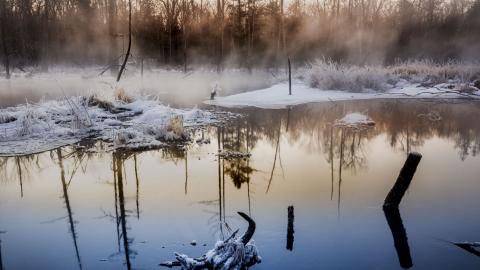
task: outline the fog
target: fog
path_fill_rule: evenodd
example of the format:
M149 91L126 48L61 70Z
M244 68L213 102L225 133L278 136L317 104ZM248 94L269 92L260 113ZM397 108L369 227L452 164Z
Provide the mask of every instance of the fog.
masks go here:
M339 0L305 1L298 0L228 1L145 0L132 2L132 45L131 60L138 64L144 61L154 65L189 70L207 66L212 69L237 68L251 69L256 67L282 68L289 56L295 65L303 65L319 57L357 64L386 64L401 60L422 59L432 59L439 62L453 59L460 60L478 60L480 56L480 1L470 0ZM53 66L64 65L79 68L94 66L107 66L117 70L128 46L128 0L82 0L70 5L68 1L45 1L7 0L2 2L0 23L1 29L2 64L13 70L21 70L32 66L47 70Z
M82 0L72 4L68 1L47 1L7 0L0 3L0 58L2 62L0 77L13 77L9 80L0 80L0 107L27 101L35 102L42 98L56 98L66 95L111 95L112 89L123 88L131 95L143 94L157 96L164 102L180 106L189 106L209 97L210 90L217 84L221 90L219 94L224 95L263 88L283 79L287 58L291 59L295 71L310 66L319 59L349 65L389 65L418 60L442 64L450 61L478 63L480 58L480 1L476 0L325 0L321 1L279 0L252 1L154 0L135 1L125 0ZM114 80L125 58L130 36L132 47L126 65L126 72L118 85Z
M276 82L282 78L282 74L269 73L265 70L254 70L250 73L242 70L227 70L221 73L205 70L201 70L184 73L180 71L160 69L145 70L142 77L141 72L133 67L129 68L119 84L115 80L115 76L108 74L98 75L99 68L76 69L63 67L52 69L46 73L14 73L10 80L0 79L0 107L5 107L27 102L32 103L40 101L42 98L47 100L61 98L65 96L84 96L97 95L109 100L113 98L114 89L123 88L130 96L145 96L158 97L163 103L178 107L191 107L209 98L211 90L217 85L218 95L225 95L264 88Z

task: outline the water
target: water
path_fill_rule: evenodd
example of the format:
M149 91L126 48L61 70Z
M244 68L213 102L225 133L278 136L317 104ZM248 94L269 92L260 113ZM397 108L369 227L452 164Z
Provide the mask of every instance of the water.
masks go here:
M409 255L414 269L479 269L480 259L445 241L480 241L478 206L480 202L480 159L477 154L480 146L479 103L444 103L420 101L364 101L357 102L306 105L286 110L243 109L245 116L224 128L211 127L196 134L211 141L206 144L194 144L186 150L172 149L134 153L93 153L87 149L101 149L101 144L68 147L34 156L0 159L0 217L1 263L5 269L152 269L158 269L161 261L173 259L175 251L197 257L212 247L217 239L235 229L246 230L246 224L235 212L242 211L251 215L258 225L254 238L264 261L251 269L401 269L400 260L408 267ZM409 151L418 151L424 155L400 209L400 218L393 213L390 222L396 232L395 237L404 243L400 259L394 244L394 238L381 206ZM333 121L352 111L365 112L377 122L375 128L356 131L332 127ZM218 148L252 152L249 160L219 160L216 155ZM294 206L294 231L290 243L292 250L287 249L287 206ZM402 227L406 233L407 247L401 233ZM193 240L198 241L196 247L188 244Z

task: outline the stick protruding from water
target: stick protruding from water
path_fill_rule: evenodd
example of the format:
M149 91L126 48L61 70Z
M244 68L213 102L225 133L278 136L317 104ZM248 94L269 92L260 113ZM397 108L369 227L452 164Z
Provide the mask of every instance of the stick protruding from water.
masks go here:
M289 95L292 95L292 86L291 71L291 62L289 57L288 60L288 69L289 85Z
M420 153L413 152L408 155L406 162L401 170L396 182L388 194L384 202L383 208L393 207L398 208L399 205L404 195L407 190L416 171L418 165L422 157Z

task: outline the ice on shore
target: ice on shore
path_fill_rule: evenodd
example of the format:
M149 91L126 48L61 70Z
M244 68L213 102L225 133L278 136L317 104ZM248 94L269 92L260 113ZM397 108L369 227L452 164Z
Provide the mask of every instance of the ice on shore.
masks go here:
M460 92L449 89L447 84L443 84L432 87L423 87L418 84L405 83L384 92L367 91L356 93L346 91L324 90L310 87L305 82L297 81L292 84L292 96L288 92L288 82L279 83L265 89L216 98L215 100L208 100L203 102L206 104L232 108L237 107L255 107L269 109L279 109L302 104L320 102L358 100L383 99L416 98L438 98L442 99L461 98L466 97ZM469 98L480 99L480 91L476 91L468 96Z
M66 97L60 100L48 101L43 101L36 104L25 104L0 110L0 155L18 155L36 153L75 143L89 138L93 140L99 139L106 142L107 149L130 148L148 148L161 146L167 142L178 141L185 141L188 137L187 129L195 126L211 124L219 121L217 115L211 112L200 110L196 108L187 110L175 109L161 104L157 99L140 98L130 103L124 103L120 101L109 102L115 110L109 110L98 105L92 106L86 97Z

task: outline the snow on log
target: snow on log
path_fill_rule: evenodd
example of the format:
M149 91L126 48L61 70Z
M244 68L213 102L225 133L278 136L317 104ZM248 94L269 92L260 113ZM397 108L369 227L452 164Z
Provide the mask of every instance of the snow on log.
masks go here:
M374 126L375 122L367 116L361 113L349 113L342 118L335 121L335 126L346 127L363 127Z
M175 254L176 261L167 261L160 263L161 266L170 267L182 267L182 269L191 270L209 269L228 270L238 270L247 268L261 262L261 258L258 253L258 250L252 239L256 226L255 222L249 216L241 212L237 213L248 222L248 229L243 235L237 238L236 235L238 230L233 233L229 238L223 241L218 241L213 249L209 250L206 254L198 258L191 258L184 254L176 253Z

